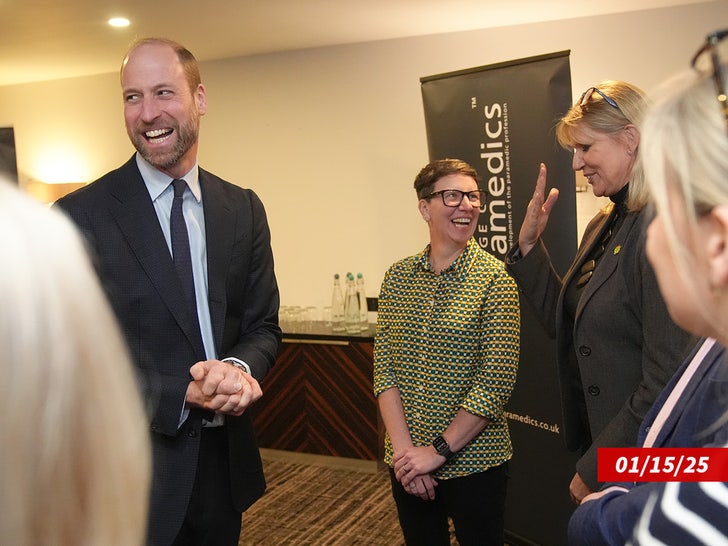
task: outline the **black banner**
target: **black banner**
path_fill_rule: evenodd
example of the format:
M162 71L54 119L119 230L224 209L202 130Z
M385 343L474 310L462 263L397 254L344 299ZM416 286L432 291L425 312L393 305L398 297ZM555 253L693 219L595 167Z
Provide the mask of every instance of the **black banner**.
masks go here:
M478 171L489 197L481 210L475 236L481 246L502 260L515 241L534 187L540 163L545 163L548 169L547 187L559 187L560 195L543 237L558 273L565 273L576 252L575 176L571 166L571 155L556 144L553 128L572 103L569 51L565 51L421 78L421 83L430 159L457 158L466 161ZM548 338L526 303L522 301L521 357L516 388L506 409L514 448L506 508L506 534L510 544L561 546L566 543L566 526L573 507L567 488L575 471L576 454L567 451L560 433L561 413L556 366L555 342Z

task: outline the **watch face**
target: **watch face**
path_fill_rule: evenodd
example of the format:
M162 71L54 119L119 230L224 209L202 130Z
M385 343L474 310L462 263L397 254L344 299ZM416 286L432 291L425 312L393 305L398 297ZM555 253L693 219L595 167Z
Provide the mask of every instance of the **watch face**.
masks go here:
M437 436L433 441L433 445L438 453L439 454L447 450L449 446L442 436Z

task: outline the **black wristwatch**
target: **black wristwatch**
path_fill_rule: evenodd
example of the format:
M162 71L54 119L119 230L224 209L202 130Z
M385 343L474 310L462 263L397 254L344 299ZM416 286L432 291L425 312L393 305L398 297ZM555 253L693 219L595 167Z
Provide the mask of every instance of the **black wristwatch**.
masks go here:
M433 441L432 444L438 454L446 458L446 462L456 455L450 449L449 445L442 435L438 435Z

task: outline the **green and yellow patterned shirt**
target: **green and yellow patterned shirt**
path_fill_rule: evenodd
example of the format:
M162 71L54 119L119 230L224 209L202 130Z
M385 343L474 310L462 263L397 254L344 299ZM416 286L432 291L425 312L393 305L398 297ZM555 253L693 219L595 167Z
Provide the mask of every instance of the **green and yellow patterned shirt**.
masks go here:
M489 425L434 474L439 479L448 479L483 471L506 461L512 457L512 445L503 409L510 396L516 380L519 356L520 315L517 286L505 269L502 262L482 249L471 239L463 253L439 275L432 270L429 261L429 246L422 252L395 263L385 274L379 298L377 327L374 350L374 396L390 388L399 389L410 434L415 447L429 445L436 436L443 433L460 409L489 419ZM385 462L391 467L393 452L388 434L385 439Z

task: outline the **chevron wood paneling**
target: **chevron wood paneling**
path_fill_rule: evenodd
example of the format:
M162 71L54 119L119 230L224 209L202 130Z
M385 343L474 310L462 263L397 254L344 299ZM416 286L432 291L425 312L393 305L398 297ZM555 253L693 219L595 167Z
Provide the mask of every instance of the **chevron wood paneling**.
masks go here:
M377 405L372 390L373 356L373 343L356 341L334 344L291 340L283 343L282 350L275 366L262 383L263 397L252 409L254 423L260 446L267 448L370 460L380 460L381 442Z

